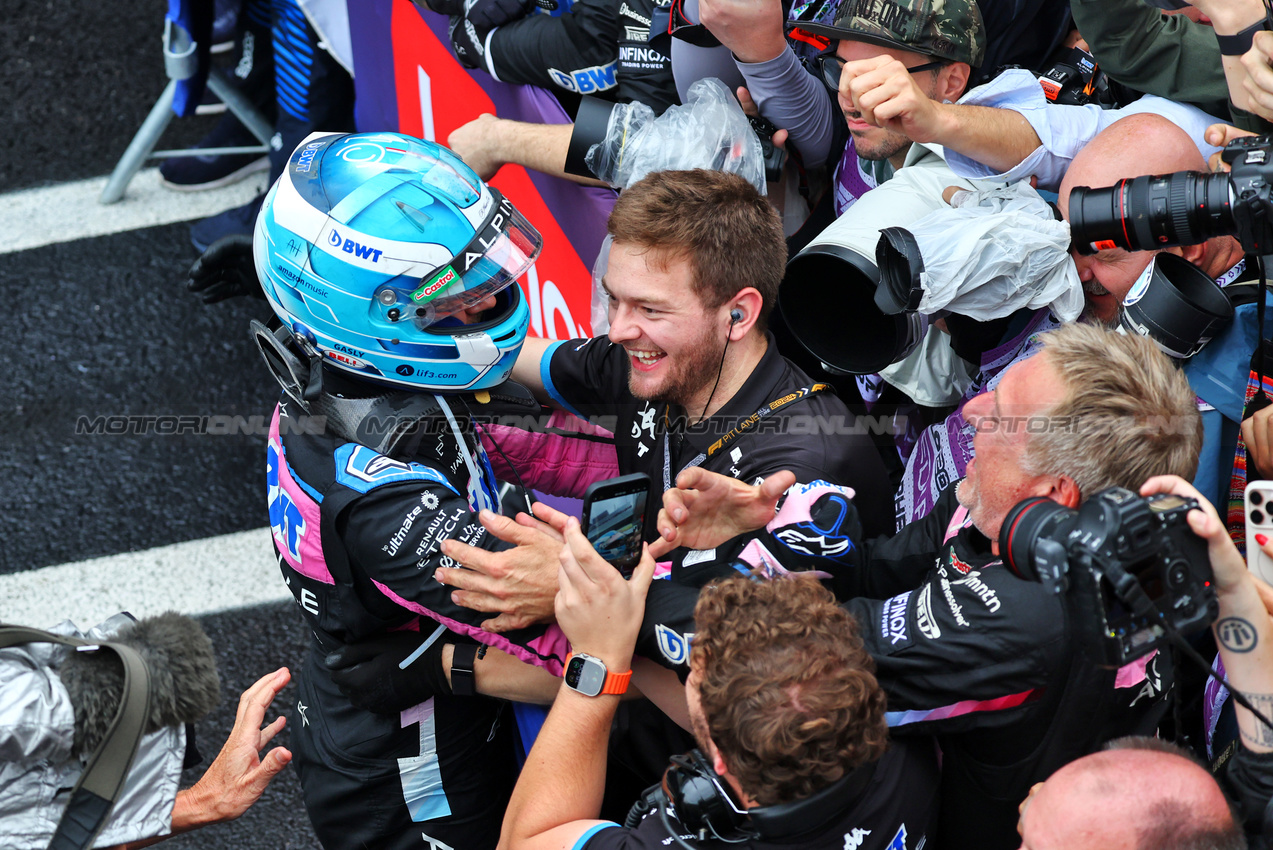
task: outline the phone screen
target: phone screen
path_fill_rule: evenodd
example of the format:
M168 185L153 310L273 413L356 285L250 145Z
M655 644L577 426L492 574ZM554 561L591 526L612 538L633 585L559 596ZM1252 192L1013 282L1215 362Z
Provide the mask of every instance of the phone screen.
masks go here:
M609 494L602 492L596 494L586 505L587 537L602 558L619 568L627 576L639 561L642 549L642 536L648 490L643 487L637 491Z

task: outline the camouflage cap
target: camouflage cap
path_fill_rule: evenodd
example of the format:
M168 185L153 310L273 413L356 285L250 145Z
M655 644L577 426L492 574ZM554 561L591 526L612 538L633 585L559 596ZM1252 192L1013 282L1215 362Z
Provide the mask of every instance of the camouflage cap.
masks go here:
M983 22L976 0L841 0L831 23L799 23L799 29L835 40L850 39L932 56L937 58L966 63L973 67L979 67L985 55L985 35Z

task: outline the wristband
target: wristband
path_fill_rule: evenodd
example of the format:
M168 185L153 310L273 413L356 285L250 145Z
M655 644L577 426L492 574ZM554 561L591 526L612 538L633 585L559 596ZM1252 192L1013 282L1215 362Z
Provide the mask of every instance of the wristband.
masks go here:
M1265 30L1267 26L1266 20L1262 19L1234 35L1222 35L1217 32L1215 36L1222 56L1241 56L1251 49L1255 33Z
M485 645L473 644L458 644L454 646L451 668L451 686L452 694L456 696L476 696L475 678L474 669L479 647Z

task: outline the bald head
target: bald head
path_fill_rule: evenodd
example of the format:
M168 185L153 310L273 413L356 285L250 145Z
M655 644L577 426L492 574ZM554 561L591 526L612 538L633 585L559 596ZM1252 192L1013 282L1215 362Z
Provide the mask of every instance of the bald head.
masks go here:
M1066 173L1059 190L1059 205L1068 221L1068 196L1075 185L1097 188L1111 186L1121 178L1170 173L1178 171L1207 171L1206 163L1194 142L1186 132L1161 115L1137 114L1119 120L1098 134L1076 155Z
M1095 753L1064 766L1037 788L1023 808L1020 827L1023 850L1137 850L1142 847L1162 848L1208 846L1219 848L1243 846L1242 837L1219 786L1205 769L1183 756L1155 750L1121 749Z

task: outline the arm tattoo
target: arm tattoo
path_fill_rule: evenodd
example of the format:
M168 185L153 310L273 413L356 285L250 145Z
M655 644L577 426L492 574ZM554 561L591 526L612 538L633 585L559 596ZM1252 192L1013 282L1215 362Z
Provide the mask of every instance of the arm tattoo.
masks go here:
M1215 625L1215 634L1223 647L1232 652L1242 654L1252 651L1258 645L1258 635L1253 625L1247 620L1236 617L1229 617L1219 620Z
M1242 739L1251 744L1267 747L1273 747L1273 730L1258 718L1254 718L1254 730L1253 734L1244 729L1240 730ZM1267 717L1273 718L1273 694L1243 693L1254 707Z

